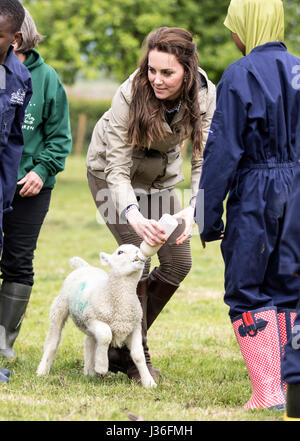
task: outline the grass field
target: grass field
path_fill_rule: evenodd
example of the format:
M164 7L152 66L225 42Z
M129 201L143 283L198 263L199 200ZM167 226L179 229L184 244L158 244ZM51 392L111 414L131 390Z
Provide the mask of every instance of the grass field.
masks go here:
M96 222L96 211L87 185L84 158L69 157L65 172L59 175L49 212L40 237L35 260L35 283L32 296L20 334L15 346L17 357L14 362L2 361L2 367L9 367L13 373L13 379L9 384L0 386L0 420L21 421L129 421L132 414L149 421L236 421L257 420L274 421L282 419L282 413L277 411L244 411L240 409L250 396L250 382L236 342L222 297L223 283L223 267L218 244L209 244L203 251L197 233L192 237L193 269L148 333L153 363L162 370L163 376L156 390L146 390L134 384L123 374L109 373L104 379L83 377L83 336L69 320L66 325L62 341L49 376L45 378L38 378L35 372L42 355L44 341L48 327L48 316L50 306L69 270L69 258L77 254L95 265L99 265L98 251L112 252L117 245L106 228Z

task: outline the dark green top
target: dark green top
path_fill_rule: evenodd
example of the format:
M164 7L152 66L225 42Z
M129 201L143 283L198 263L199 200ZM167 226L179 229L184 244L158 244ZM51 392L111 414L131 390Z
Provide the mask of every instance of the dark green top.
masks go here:
M55 181L55 175L64 169L66 156L70 153L72 145L69 116L69 109L67 97L62 84L56 72L50 66L46 64L41 56L36 50L32 49L27 55L25 65L29 70L32 78L33 88L33 95L27 108L23 125L24 143L24 149L19 169L18 179L23 178L28 172L32 170L38 174L44 182L44 188L53 188Z

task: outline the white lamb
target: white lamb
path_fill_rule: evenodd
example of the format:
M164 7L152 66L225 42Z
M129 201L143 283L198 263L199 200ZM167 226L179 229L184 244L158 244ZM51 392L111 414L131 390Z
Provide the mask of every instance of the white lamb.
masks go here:
M111 255L101 252L100 257L102 265L111 265L109 274L99 268L91 266L81 258L75 257L70 262L72 267L76 268L65 280L59 295L53 301L50 313L50 328L46 339L43 356L37 370L37 375L48 375L60 341L62 329L69 314L79 329L85 333L84 350L84 374L93 376L97 374L104 377L108 370L108 351L109 345L120 347L124 344L129 348L131 357L139 371L142 385L148 388L157 386L146 365L142 342L141 327L142 309L136 293L137 285L143 271L144 263L138 256L139 249L133 245L126 244L121 246Z

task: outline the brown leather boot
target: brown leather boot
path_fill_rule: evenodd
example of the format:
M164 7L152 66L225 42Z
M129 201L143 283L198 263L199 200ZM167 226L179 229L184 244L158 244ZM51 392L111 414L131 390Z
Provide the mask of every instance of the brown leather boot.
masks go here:
M137 293L142 306L143 312L142 331L144 351L147 365L150 372L154 379L162 373L151 365L149 350L147 343L147 331L178 288L178 286L160 280L156 275L157 268L154 268L147 279L140 280L137 287ZM120 371L126 373L132 379L133 375L139 378L139 374L131 359L128 348L124 346L121 348L109 348L109 371L116 372Z
M108 352L109 366L108 370L115 373L120 372L127 373L127 370L131 360L130 354L128 349L126 345L120 348L117 348L110 346Z
M150 357L149 348L147 344L147 293L148 279L144 279L139 281L137 288L137 294L141 304L143 312L142 325L142 342L147 366L149 371L153 378L156 383L158 382L157 376L161 372L153 368ZM134 379L137 383L141 383L140 375L137 368L134 364L130 358L131 362L127 370L127 374L129 378Z
M116 373L118 372L122 372L127 374L129 368L133 368L132 359L131 360L129 349L125 346L119 348L109 347L108 353L109 363L109 371ZM153 375L161 375L161 371L153 367L150 360L150 356L146 338L142 337L142 340L146 362L149 370L153 371Z
M152 324L178 288L179 286L174 285L161 280L157 277L156 272L157 268L154 268L147 279L148 283L147 290L148 297L147 304L147 329L149 329Z

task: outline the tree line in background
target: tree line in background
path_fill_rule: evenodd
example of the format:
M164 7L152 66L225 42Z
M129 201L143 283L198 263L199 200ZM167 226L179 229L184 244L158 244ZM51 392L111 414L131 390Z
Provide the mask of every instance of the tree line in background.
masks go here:
M24 0L23 4L30 11L37 25L39 32L46 37L38 48L46 62L56 69L65 84L73 84L79 75L88 78L98 77L100 69L114 76L118 81L122 81L136 69L141 53L141 46L145 37L151 30L163 26L173 26L186 28L192 33L197 43L200 64L207 72L212 81L217 83L226 67L240 56L231 39L230 33L223 23L230 0L39 0ZM299 0L284 0L286 20L286 41L289 51L300 56L300 11Z

